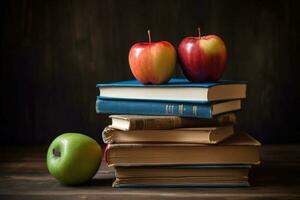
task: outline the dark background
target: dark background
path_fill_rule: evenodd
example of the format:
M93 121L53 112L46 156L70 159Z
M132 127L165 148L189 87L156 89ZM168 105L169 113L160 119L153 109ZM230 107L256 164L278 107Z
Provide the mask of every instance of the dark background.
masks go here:
M228 55L227 69L223 78L245 80L249 81L247 99L243 104L243 110L238 113L238 129L247 131L264 143L300 143L300 134L298 130L299 116L299 52L299 6L297 2L285 0L277 1L256 0L246 1L207 0L203 1L177 0L128 0L56 1L38 1L25 0L21 1L8 1L1 6L1 89L1 132L0 139L2 145L21 144L47 144L59 134L72 131L86 133L101 142L100 132L109 122L106 115L95 115L95 98L99 91L95 87L96 82L108 82L132 79L127 59L129 48L133 43L147 40L146 29L151 28L153 41L168 40L177 47L180 41L187 36L197 35L197 27L201 26L202 34L216 34L222 37L227 47ZM179 65L175 76L182 76Z

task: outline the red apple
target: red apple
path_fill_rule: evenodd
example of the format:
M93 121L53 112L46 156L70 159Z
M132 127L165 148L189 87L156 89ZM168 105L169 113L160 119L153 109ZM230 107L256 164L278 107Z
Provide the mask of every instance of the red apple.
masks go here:
M203 36L200 35L200 29L198 28L199 33L199 37L187 37L183 39L179 45L178 49L178 53L182 68L185 75L190 81L197 82L212 82L217 81L221 78L223 73L225 69L225 65L227 58L227 54L225 45L221 38L215 35L211 35Z
M169 81L173 75L175 71L176 61L176 51L172 44L166 41L156 42L151 42L150 32L148 29L149 42L141 43L137 43L132 46L129 52L129 64L132 72L135 78L142 83L147 84L158 84L165 83Z

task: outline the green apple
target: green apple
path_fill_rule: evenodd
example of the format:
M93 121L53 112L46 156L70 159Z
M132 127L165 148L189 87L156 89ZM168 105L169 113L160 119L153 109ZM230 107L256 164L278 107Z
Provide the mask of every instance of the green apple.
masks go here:
M50 174L63 183L73 185L80 184L85 182L91 179L96 173L100 165L102 158L102 153L101 146L93 139L85 135L77 133L66 133L57 137L50 145L47 154L47 166Z

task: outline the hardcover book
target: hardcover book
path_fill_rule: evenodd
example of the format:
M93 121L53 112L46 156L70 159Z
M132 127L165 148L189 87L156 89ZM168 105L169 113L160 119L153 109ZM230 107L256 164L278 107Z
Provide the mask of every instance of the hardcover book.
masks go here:
M249 171L252 165L184 165L180 166L152 166L130 167L115 167L115 178L142 178L161 177L159 178L168 177L174 177L172 178L179 177L236 177L248 177Z
M164 177L162 178L150 177L148 178L116 178L116 179L113 183L112 187L120 188L123 187L179 187L246 187L250 186L250 185L248 181L248 177L196 177L168 178Z
M226 113L228 114L223 114L216 116L211 119L199 118L187 118L175 116L158 116L136 115L110 115L112 123L109 127L125 131L132 130L160 130L180 128L199 127L212 127L228 125L235 124L236 122L236 115L233 113Z
M102 136L104 143L165 143L188 143L211 144L216 144L233 135L234 131L233 125L229 126L217 127L188 128L183 128L164 130L141 130L123 131L107 127L102 131Z
M145 85L140 83L136 80L125 81L112 83L102 84L97 84L96 87L98 87L100 92L99 96L102 98L136 100L141 100L176 101L180 102L197 101L202 101L204 102L222 100L237 99L241 99L246 98L246 82L242 81L238 81L222 80L218 82L206 83L192 83L185 79L171 79L167 84L153 85Z
M224 113L235 111L241 109L241 100L234 100L221 102L205 103L198 102L190 103L166 102L152 101L134 101L122 100L102 99L101 97L97 97L96 104L96 112L99 113L120 114L137 115L151 115L178 116L185 117L208 118L213 118L213 116Z
M115 170L116 179L113 184L113 187L183 187L193 186L212 187L232 187L249 186L248 177L249 171L252 165L195 165L191 166L176 166L142 167L116 167Z
M106 156L106 160L109 166L152 166L159 165L157 166L168 165L202 165L207 164L207 165L230 164L260 164L259 153L259 149L260 143L249 135L244 133L234 134L235 135L218 144L213 145L197 144L138 144L108 144L105 152Z

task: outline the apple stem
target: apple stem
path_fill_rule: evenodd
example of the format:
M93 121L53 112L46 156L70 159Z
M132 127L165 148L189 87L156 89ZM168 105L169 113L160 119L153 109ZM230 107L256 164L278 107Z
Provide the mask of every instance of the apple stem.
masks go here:
M200 27L198 27L198 34L199 40L201 38L201 34Z
M53 151L52 151L54 156L56 157L60 157L61 155L60 151L56 150L57 149L53 149Z
M151 42L151 33L149 28L147 32L148 34L148 38L150 44Z

